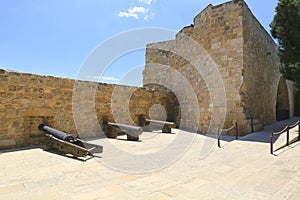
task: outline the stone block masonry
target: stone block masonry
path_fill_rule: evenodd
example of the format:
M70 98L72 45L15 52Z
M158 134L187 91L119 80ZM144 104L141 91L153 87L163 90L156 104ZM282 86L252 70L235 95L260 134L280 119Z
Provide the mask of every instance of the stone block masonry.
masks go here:
M45 139L44 134L37 128L40 123L44 123L57 129L71 134L75 136L85 137L104 136L101 127L103 116L114 122L138 125L138 116L143 115L149 117L149 110L154 109L154 113L158 113L157 118L165 116L159 116L160 110L155 110L156 104L161 105L160 109L165 109L168 120L176 120L178 106L176 104L176 97L169 91L162 88L155 90L134 87L74 80L48 76L44 76L0 70L0 149L22 147L43 144ZM74 99L74 92L79 92L78 99ZM90 121L94 117L96 122ZM73 107L74 103L78 107Z
M262 129L264 125L275 121L279 113L288 113L293 117L295 88L291 82L285 80L279 81L282 77L278 69L279 60L276 51L276 45L270 36L255 17L243 0L234 0L215 6L209 5L198 15L194 19L194 24L183 28L176 36L175 40L156 43L147 45L146 54L146 65L143 75L144 87L151 88L151 82L160 83L176 89L179 93L184 94L187 88L181 86L183 81L176 81L175 74L179 74L190 84L192 93L197 96L198 109L191 109L190 115L199 115L199 119L194 117L194 123L198 123L198 131L207 133L213 121L221 126L224 120L224 128L229 128L237 121L242 135L255 130ZM191 102L183 100L179 106L188 108ZM187 122L186 116L182 115L181 121L189 126L190 122ZM222 119L225 111L226 118ZM221 94L223 89L226 95ZM253 127L250 121L254 122Z
M43 143L45 137L37 128L40 122L71 134L85 137L104 136L101 125L104 118L110 121L132 125L138 125L139 116L161 120L175 121L178 128L206 133L208 132L217 133L217 128L229 128L237 122L241 135L261 129L267 124L293 115L295 103L295 96L296 90L292 82L285 80L278 71L279 60L276 50L276 45L270 36L255 17L243 0L234 0L215 6L209 5L195 17L193 25L183 28L173 40L146 45L146 66L143 72L143 88L73 80L46 76L41 76L0 70L0 149L35 145Z

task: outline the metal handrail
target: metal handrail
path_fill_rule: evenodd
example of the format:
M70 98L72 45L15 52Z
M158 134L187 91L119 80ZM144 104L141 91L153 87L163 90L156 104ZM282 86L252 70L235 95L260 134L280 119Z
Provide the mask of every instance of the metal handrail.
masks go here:
M227 129L218 129L222 132L227 132L231 130L236 127L235 123L233 126Z
M298 120L295 124L288 126L291 128L293 128L297 126L298 124L299 126L299 122L300 120Z
M233 126L227 129L218 129L218 147L221 148L220 141L220 137L221 139L222 132L228 132L234 129L235 127L236 131L236 141L238 138L238 123L236 122Z
M286 142L286 146L289 146L290 143L289 138L289 130L296 127L298 124L298 141L300 141L300 120L298 120L295 124L291 125L287 125L284 129L278 132L271 132L270 135L270 153L273 154L273 136L276 135L280 135L286 132L287 134Z
M290 129L288 124L284 129L278 132L273 132L274 135L278 135L283 133Z

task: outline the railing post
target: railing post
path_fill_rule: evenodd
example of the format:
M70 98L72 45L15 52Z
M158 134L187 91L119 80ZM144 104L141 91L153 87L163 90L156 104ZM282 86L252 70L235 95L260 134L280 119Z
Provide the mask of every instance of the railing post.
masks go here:
M238 133L239 135L238 130L238 123L237 122L235 123L236 129L236 140L238 140Z
M287 141L286 146L289 146L289 131L290 127L288 125L287 128Z
M220 129L218 127L218 147L221 148L220 141Z
M251 117L251 132L254 132L254 126L253 121L253 117Z
M298 141L300 141L300 120L298 120Z
M271 133L270 136L270 153L273 154L273 133Z

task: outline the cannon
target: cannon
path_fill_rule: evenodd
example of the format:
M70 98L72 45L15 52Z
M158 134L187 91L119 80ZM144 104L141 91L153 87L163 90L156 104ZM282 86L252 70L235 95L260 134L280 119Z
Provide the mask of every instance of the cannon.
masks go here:
M142 116L140 116L139 119L139 125L144 126L151 124L151 125L159 127L162 127L162 133L171 133L171 128L175 128L176 126L174 122L163 121L159 120L146 119ZM149 129L149 127L145 127L145 130Z
M46 143L46 150L55 149L60 151L66 154L70 154L74 156L75 157L85 157L88 155L94 157L93 153L101 153L103 152L103 148L102 146L89 143L79 138L74 138L73 136L58 130L50 127L44 124L39 124L38 129L46 133L46 136L48 139Z
M117 138L118 135L121 131L121 133L125 133L127 136L127 140L134 141L138 141L139 139L139 135L141 135L143 131L143 129L142 127L129 125L116 123L105 121L104 120L103 124L106 136L109 138Z

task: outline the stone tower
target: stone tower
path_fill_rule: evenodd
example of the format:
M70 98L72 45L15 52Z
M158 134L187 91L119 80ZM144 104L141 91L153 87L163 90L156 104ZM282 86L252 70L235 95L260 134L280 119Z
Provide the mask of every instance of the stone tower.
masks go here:
M184 27L176 36L174 40L161 42L147 45L146 54L146 65L143 74L144 87L151 88L160 85L173 91L179 102L180 108L173 108L181 111L175 117L181 128L190 129L205 132L215 131L215 126L229 128L237 121L241 134L249 133L252 129L257 130L262 129L264 125L271 123L278 119L293 116L294 98L294 87L292 83L283 79L278 70L279 59L277 55L275 42L255 17L243 0L233 0L217 6L209 5L199 14L194 19L194 23L190 26Z

